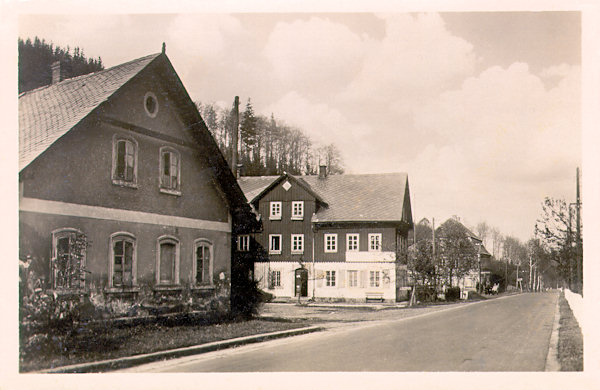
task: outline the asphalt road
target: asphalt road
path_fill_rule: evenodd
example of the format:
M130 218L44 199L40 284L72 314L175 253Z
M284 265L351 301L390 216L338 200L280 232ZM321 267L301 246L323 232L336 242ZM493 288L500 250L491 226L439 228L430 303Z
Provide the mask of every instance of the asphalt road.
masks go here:
M139 372L231 372L352 371L544 371L558 293L551 293L522 294L466 305L462 305L416 317L337 328L314 334L300 336L163 362L153 363L127 370Z

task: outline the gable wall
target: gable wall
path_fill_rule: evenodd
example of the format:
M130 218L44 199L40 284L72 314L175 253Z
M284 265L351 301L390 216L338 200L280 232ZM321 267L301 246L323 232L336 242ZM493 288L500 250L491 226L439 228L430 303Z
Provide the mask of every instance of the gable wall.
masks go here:
M259 203L259 212L262 218L263 226L263 232L256 235L256 239L260 245L268 251L269 245L269 234L282 234L282 252L280 256L274 254L269 256L272 261L298 261L301 257L303 261L312 261L312 245L311 218L315 210L316 202L314 197L293 181L290 181L291 187L287 192L282 186L285 182L285 180L280 183L268 193L263 196ZM291 255L291 234L304 234L304 253L301 255L295 254ZM292 201L304 201L304 219L301 221L291 220L291 213ZM282 201L282 216L281 220L269 220L270 201Z
M23 184L23 196L27 197L88 205L139 211L214 221L227 222L229 215L226 203L216 187L210 167L201 149L190 143L186 146L135 132L90 117L81 123L60 139L22 172ZM126 102L142 100L146 87L139 92L134 88L130 88L102 111L102 115L110 116L140 126L149 126L152 131L161 132L182 140L187 137L175 112L169 109L169 104L159 102L160 108L155 122L145 114L142 103L132 105L129 111ZM115 135L129 136L138 142L137 167L137 188L123 187L112 183L113 139ZM159 191L159 149L163 146L171 146L181 154L181 196L165 194ZM155 93L159 97L165 94Z
M179 116L177 110L178 104L164 87L163 82L159 77L151 77L141 74L129 82L126 87L116 92L99 110L100 114L126 122L135 124L148 130L157 132L186 141L192 142L192 138L184 132L184 125ZM144 107L144 98L147 92L153 93L156 97L158 101L158 111L155 117L153 118L146 114ZM155 73L149 72L148 75L152 76Z

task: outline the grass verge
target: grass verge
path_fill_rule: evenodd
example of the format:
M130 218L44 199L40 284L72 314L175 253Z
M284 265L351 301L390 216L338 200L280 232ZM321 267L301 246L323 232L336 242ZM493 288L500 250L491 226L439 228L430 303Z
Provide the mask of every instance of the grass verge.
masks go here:
M217 324L203 325L178 325L150 324L120 327L97 325L72 330L63 334L41 335L39 340L34 347L26 351L22 347L20 353L20 371L25 372L57 367L68 365L116 358L161 351L247 336L265 333L300 328L311 324L307 322L266 321L258 319L243 321L230 321Z
M558 359L561 366L561 371L583 371L583 336L580 328L570 308L568 302L561 293L559 300L560 320L559 325Z

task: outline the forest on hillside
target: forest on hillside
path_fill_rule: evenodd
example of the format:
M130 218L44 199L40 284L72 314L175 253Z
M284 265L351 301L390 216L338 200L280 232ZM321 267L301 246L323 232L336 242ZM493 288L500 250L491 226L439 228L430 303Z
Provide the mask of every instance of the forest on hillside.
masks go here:
M83 50L78 47L74 48L72 54L70 47L63 48L52 43L48 43L43 39L36 37L32 41L29 37L25 40L18 38L18 91L21 93L51 84L52 80L51 64L56 61L60 61L63 78L70 78L98 71L104 69L101 58L94 59L86 57Z
M318 145L299 128L287 125L283 121L276 119L272 113L270 117L255 114L250 97L248 98L245 108L239 115L239 126L238 161L242 166L242 176L278 175L284 172L296 175L312 175L317 173L319 165L327 165L328 174L339 174L344 172L344 163L340 152L334 144ZM233 109L222 108L212 103L196 103L200 113L217 144L229 163L231 163L232 149L232 139L234 124Z
M327 165L328 174L339 174L344 172L344 163L340 152L335 144L322 145L307 136L304 130L286 124L272 114L269 118L255 113L249 97L245 107L239 114L238 140L238 163L242 165L241 173L246 176L277 175L287 172L296 175L306 174L311 175L317 173L319 165ZM51 63L60 61L63 78L71 78L105 69L100 58L86 58L84 50L77 47L71 52L70 46L63 48L36 37L18 40L18 60L19 94L52 83ZM197 107L209 130L227 161L231 163L234 123L233 110L229 108L222 108L213 103L198 103Z

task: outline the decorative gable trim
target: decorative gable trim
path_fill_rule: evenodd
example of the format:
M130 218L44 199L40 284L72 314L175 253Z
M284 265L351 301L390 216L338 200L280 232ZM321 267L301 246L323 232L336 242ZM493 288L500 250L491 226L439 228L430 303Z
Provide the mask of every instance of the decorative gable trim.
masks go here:
M302 188L303 189L316 199L316 201L325 207L328 207L328 205L323 198L314 191L308 184L301 180L288 173L284 173L276 179L264 189L249 202L253 203L253 204L257 202L273 189L286 179Z

